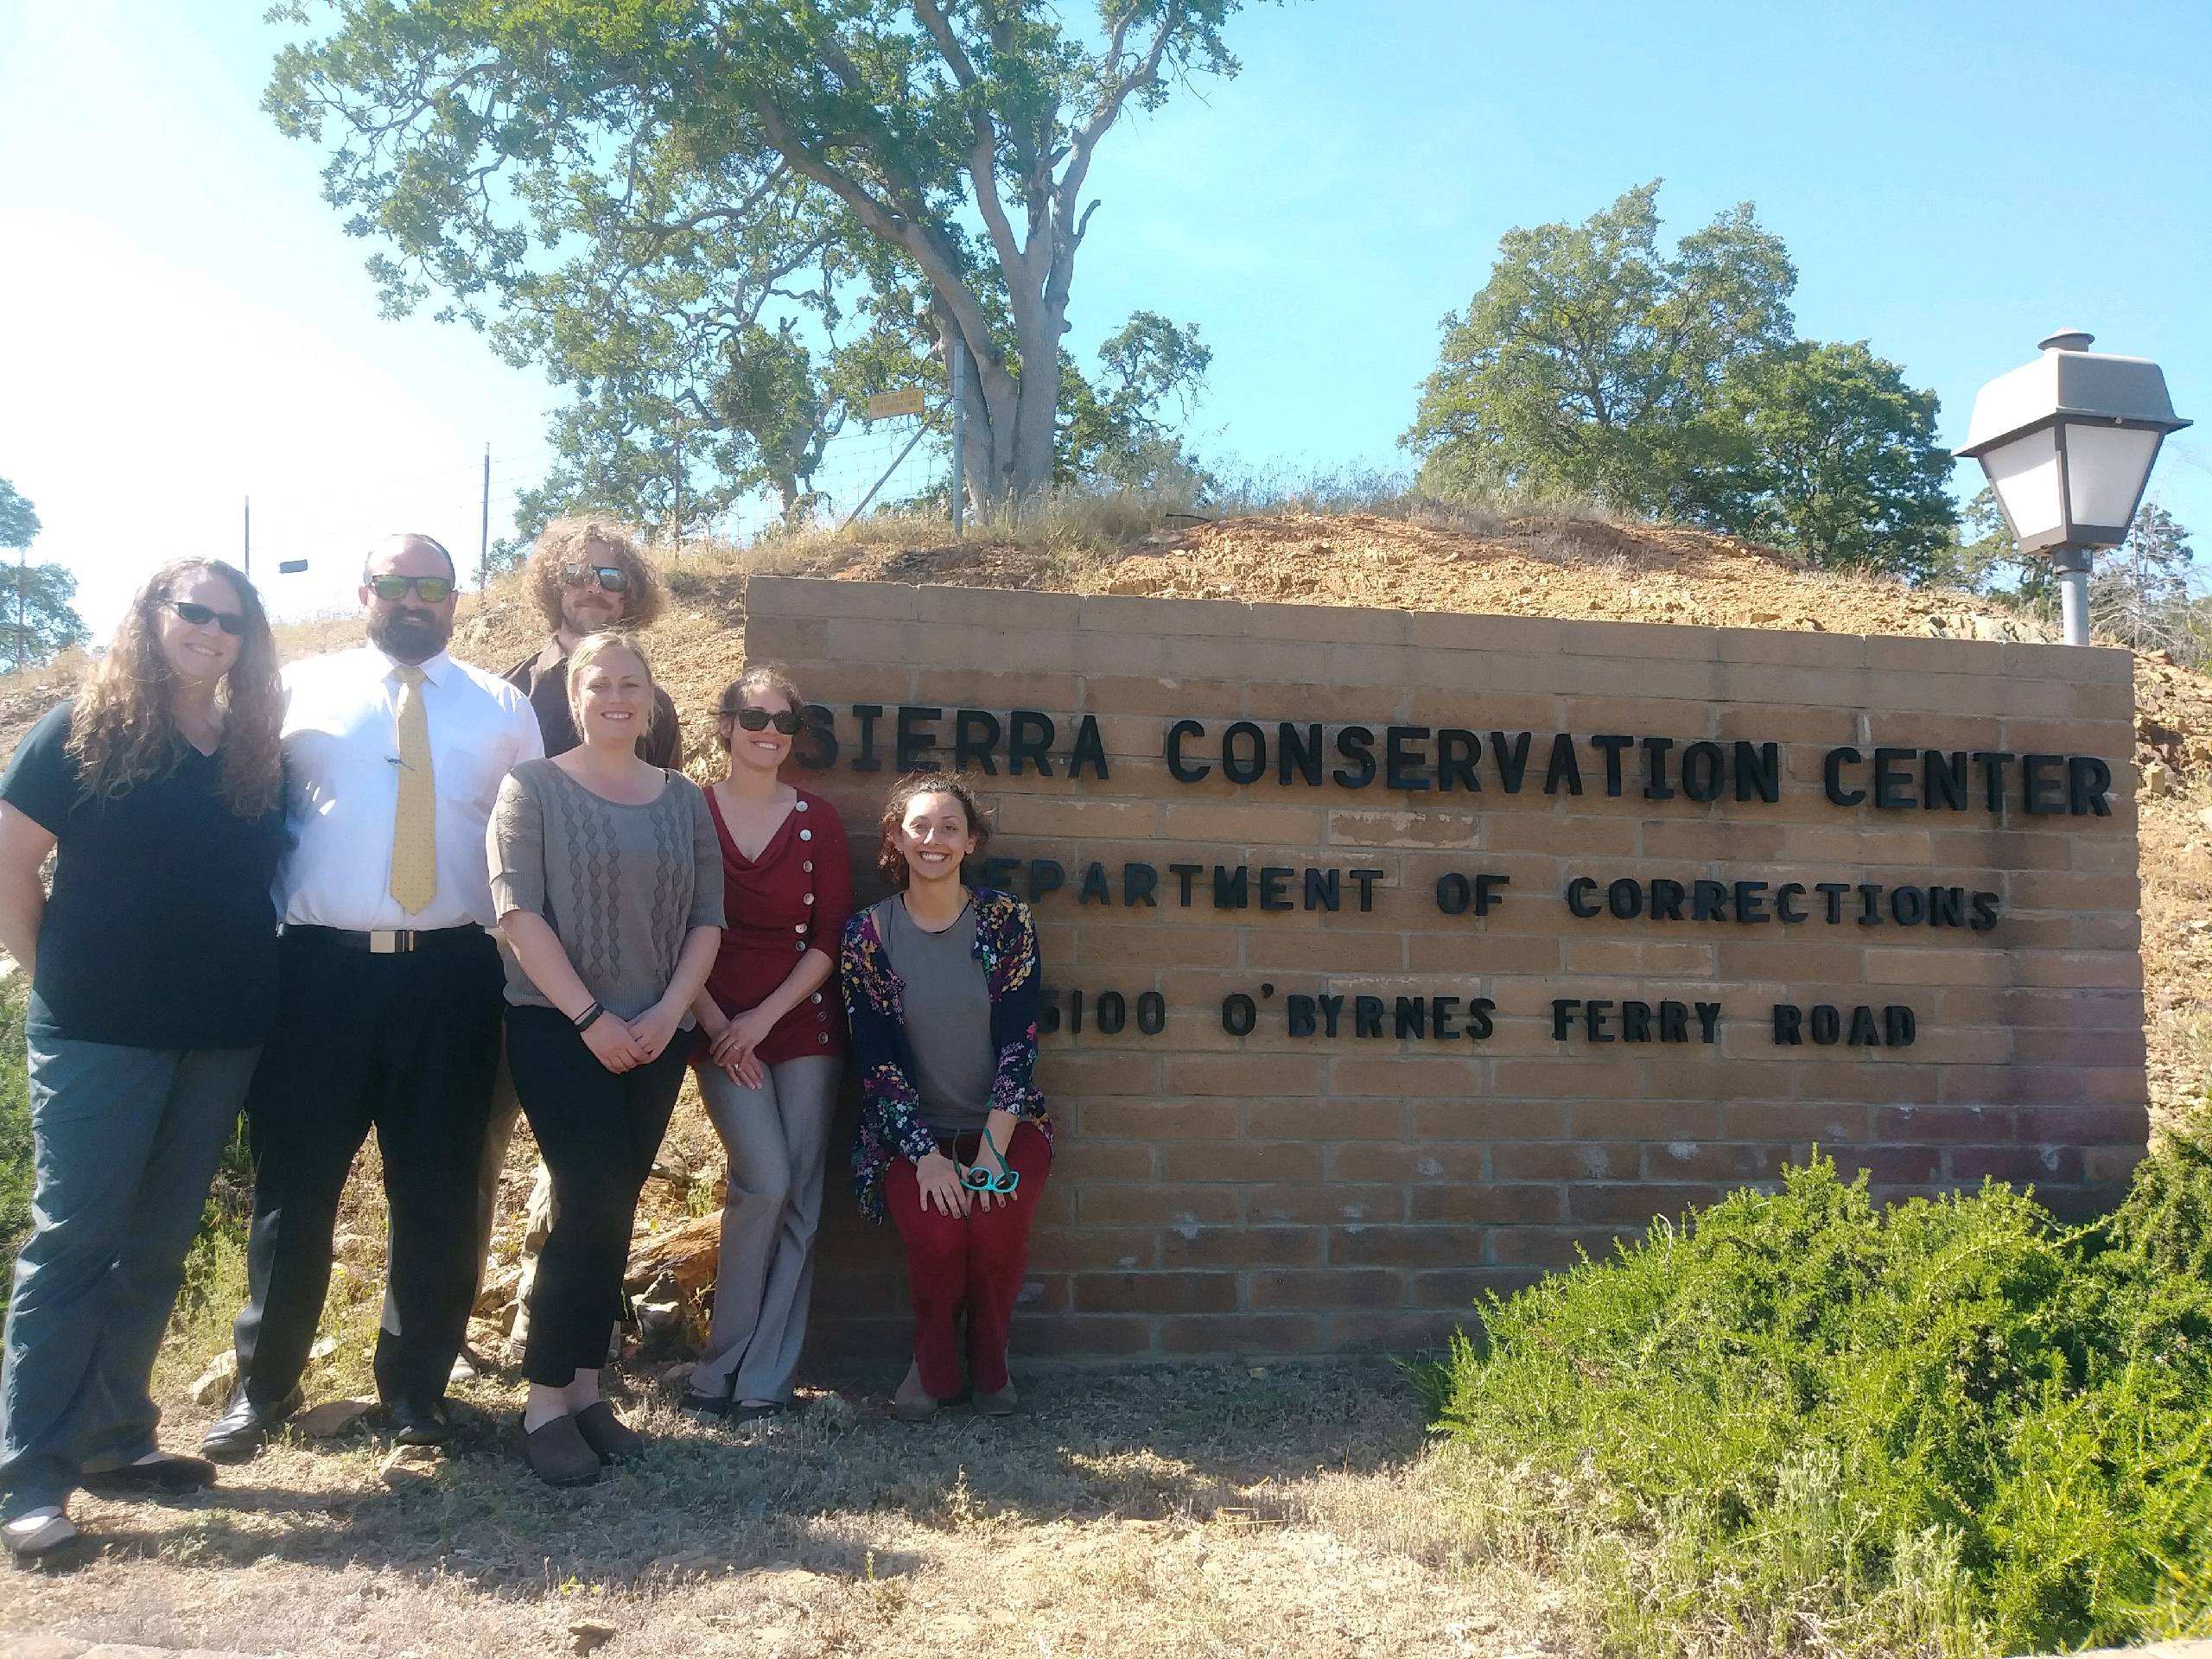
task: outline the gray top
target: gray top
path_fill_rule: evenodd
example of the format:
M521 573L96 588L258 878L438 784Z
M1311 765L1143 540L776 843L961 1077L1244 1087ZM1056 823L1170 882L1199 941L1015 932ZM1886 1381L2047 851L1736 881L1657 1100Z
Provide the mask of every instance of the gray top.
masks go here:
M963 1134L981 1130L988 1116L997 1065L990 1039L991 1007L986 972L974 955L977 918L971 902L950 927L934 934L915 925L900 894L893 894L874 906L875 924L893 970L903 983L905 1030L918 1074L912 1080L921 1098L921 1120L933 1134Z
M608 801L582 785L549 758L521 762L501 784L486 836L495 915L526 909L548 921L583 984L609 1013L632 1019L659 1000L673 976L684 939L693 927L724 925L724 886L719 843L707 804L700 789L678 772L667 772L665 787L652 802L637 806ZM502 939L508 1002L520 1006L551 1007Z

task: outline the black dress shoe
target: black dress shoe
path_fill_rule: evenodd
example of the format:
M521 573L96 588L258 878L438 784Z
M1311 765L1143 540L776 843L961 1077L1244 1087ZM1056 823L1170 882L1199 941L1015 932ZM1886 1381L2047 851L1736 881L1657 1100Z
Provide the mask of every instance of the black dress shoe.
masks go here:
M442 1446L451 1439L454 1431L450 1417L444 1402L426 1404L403 1402L390 1403L385 1409L396 1444L405 1446Z
M207 1432L200 1448L204 1456L219 1464L248 1461L303 1404L302 1392L296 1386L278 1401L266 1405L251 1401L242 1388L235 1392L228 1407Z
M149 1459L103 1470L85 1471L79 1482L88 1491L108 1495L182 1494L211 1488L216 1482L216 1467L207 1459L163 1452Z

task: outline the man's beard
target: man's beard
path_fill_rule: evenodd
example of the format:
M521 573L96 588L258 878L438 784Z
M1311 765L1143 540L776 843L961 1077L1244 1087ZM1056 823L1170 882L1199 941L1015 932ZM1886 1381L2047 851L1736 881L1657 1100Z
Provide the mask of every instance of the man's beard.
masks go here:
M569 631L580 636L620 628L624 620L625 607L620 601L611 600L588 611L573 598L563 609L563 621Z
M438 653L445 645L451 632L450 622L433 612L372 611L366 628L370 640L388 655L401 661L420 663Z

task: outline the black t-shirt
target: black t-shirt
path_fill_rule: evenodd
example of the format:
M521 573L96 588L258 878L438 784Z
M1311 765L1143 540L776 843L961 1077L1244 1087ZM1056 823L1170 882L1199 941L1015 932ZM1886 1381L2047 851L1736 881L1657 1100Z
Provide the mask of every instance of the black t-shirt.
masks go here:
M274 1020L277 981L277 921L271 890L285 836L282 798L257 820L237 817L219 795L221 762L188 746L175 768L113 798L79 799L78 765L67 751L72 703L53 709L22 741L0 782L0 798L58 837L53 888L40 929L28 1025L63 1039L162 1049L249 1047L264 1042Z

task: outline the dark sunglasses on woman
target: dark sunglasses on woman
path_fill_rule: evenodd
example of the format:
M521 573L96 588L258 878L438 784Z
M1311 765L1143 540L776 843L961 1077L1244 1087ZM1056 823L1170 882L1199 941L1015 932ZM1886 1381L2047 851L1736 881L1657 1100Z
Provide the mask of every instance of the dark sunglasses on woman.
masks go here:
M454 584L451 579L431 576L412 576L388 574L367 577L367 585L378 597L390 602L404 599L410 590L425 604L442 603L453 594Z
M562 574L564 585L573 588L585 588L595 576L601 589L610 594L620 594L627 591L631 584L627 573L620 568L613 566L594 566L580 563L570 563L563 566Z
M779 733L792 736L800 730L803 723L799 714L787 709L772 712L755 706L747 706L734 710L725 709L721 711L726 717L732 717L746 730L756 732L765 729L772 724Z
M194 601L168 601L169 607L185 623L194 626L205 626L213 621L225 634L233 638L241 638L246 631L245 619L240 613L220 612Z

